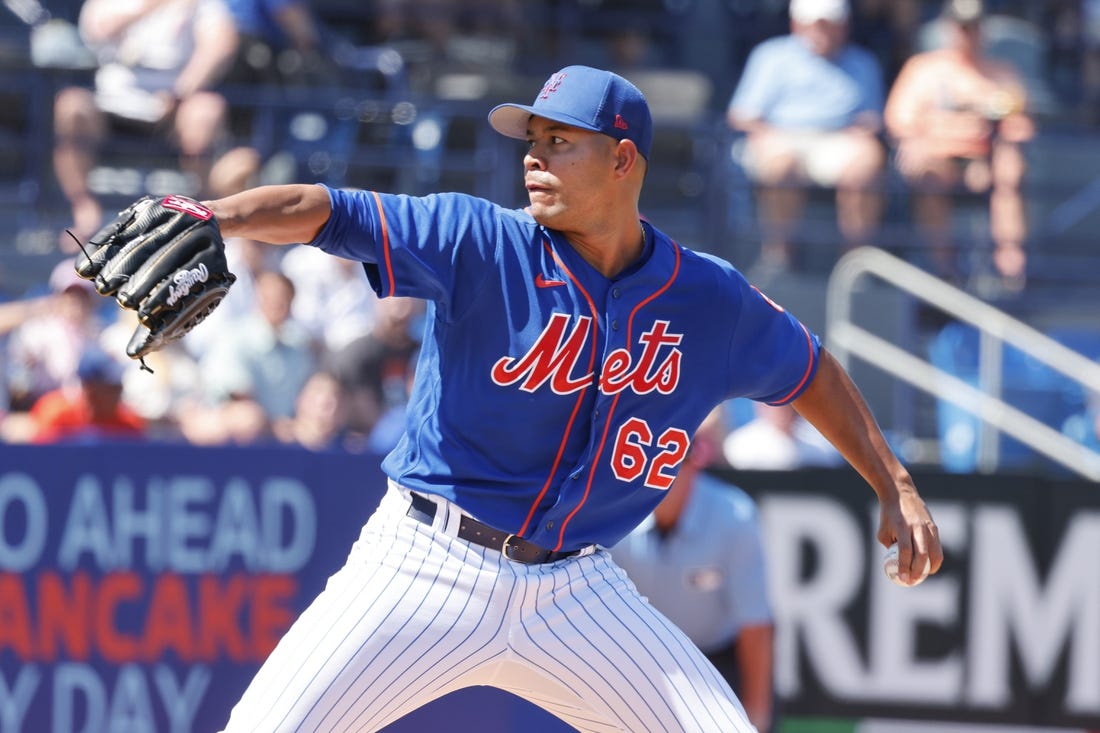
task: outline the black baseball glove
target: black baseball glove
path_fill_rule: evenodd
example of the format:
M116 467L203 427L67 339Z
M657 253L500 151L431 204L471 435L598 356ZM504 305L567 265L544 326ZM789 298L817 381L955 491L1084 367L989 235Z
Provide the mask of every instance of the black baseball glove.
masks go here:
M121 306L137 312L139 323L126 348L127 356L138 360L187 334L219 305L236 278L228 269L224 245L217 222L210 210L192 198L176 195L160 197L145 196L132 204L95 235L85 248L85 257L77 257L76 270L80 277L94 281L96 289L101 295L114 296Z

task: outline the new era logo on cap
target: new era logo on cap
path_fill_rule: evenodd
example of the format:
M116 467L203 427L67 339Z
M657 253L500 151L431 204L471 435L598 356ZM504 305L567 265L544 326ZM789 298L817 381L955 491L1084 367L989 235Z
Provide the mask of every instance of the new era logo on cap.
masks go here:
M647 101L639 89L623 77L608 71L582 66L569 66L551 75L543 86L532 105L503 104L496 107L489 113L489 121L492 127L502 134L518 139L526 139L528 120L533 115L607 135L617 140L629 139L633 141L642 155L648 158L652 141L652 121Z

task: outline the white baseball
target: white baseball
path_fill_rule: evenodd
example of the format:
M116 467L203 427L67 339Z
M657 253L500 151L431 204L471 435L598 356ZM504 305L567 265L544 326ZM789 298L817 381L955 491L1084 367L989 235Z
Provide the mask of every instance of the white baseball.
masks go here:
M915 578L911 577L908 583L902 582L898 576L898 546L895 542L887 550L884 556L883 567L886 574L892 581L898 585L905 587L911 587L920 583L928 576L930 569L930 560L926 558L924 568L922 574Z

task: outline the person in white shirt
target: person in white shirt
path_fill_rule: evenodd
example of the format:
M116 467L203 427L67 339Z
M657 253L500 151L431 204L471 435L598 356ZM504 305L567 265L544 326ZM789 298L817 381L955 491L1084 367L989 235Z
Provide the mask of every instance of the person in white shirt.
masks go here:
M59 186L72 207L72 233L82 242L95 234L104 222L102 206L87 182L100 147L119 124L130 130L144 130L163 138L165 132L180 154L180 167L204 186L215 148L226 132L227 100L215 90L236 54L238 38L232 15L222 0L84 0L77 23L81 38L98 59L93 90L74 85L58 91L54 107L54 167ZM76 245L63 233L60 241L63 249L76 251Z
M829 467L842 465L843 458L829 442L811 425L799 416L790 405L773 406L762 403L754 403L755 417L747 423L729 433L724 439L722 450L726 462L733 468L749 470L790 470L806 467Z

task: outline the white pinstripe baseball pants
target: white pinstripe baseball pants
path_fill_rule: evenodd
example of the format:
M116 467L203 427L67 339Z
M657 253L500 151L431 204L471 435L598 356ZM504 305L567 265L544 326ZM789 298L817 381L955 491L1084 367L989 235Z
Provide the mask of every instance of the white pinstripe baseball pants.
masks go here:
M408 498L392 486L364 528L346 563L280 641L233 710L224 733L355 732L377 731L417 708L452 691L475 685L493 686L527 699L582 731L749 733L754 731L733 691L687 637L642 599L606 551L541 565L525 565L507 560L500 554L447 535L449 507L444 501L431 528L407 516Z

